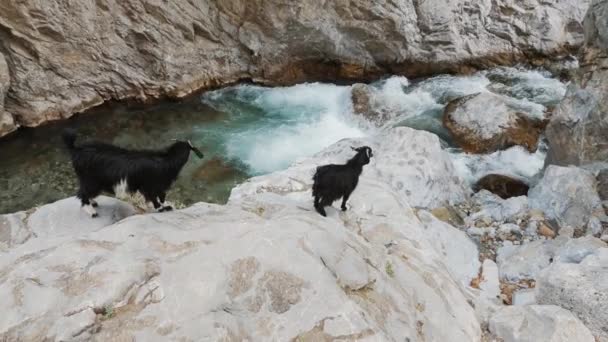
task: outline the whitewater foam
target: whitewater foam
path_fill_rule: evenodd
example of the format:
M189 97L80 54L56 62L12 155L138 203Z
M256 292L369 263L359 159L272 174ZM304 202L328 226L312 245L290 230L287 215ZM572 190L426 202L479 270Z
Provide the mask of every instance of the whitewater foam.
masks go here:
M229 158L235 158L245 163L253 174L261 174L283 169L299 158L311 155L344 138L356 138L368 135L373 131L353 116L353 112L349 86L339 86L330 84L310 83L287 87L269 88L257 86L240 86L218 91L202 100L216 107L222 107L225 96L229 94L234 99L253 107L231 107L232 110L249 111L240 115L252 115L252 112L259 111L256 121L242 127L237 127L226 142L226 152Z
M547 106L558 102L565 92L565 85L543 72L522 70L517 68L501 68L465 76L442 75L414 83L403 76L395 76L370 84L372 109L381 113L387 121L379 128L365 121L365 117L353 114L350 86L316 83L301 84L289 87L268 88L259 86L243 85L210 92L203 96L203 102L221 111L230 113L232 125L223 131L223 144L226 157L244 162L252 174L262 174L285 168L298 159L315 153L335 142L345 138L358 138L377 135L379 130L401 125L431 131L448 143L452 140L442 124L443 109L449 101L462 96L483 92L492 92L502 95L511 107L515 107L533 117L543 117ZM484 155L473 155L450 152L461 177L471 182L490 172L498 172L529 179L541 169L545 153L543 149L531 154L518 146L505 151Z

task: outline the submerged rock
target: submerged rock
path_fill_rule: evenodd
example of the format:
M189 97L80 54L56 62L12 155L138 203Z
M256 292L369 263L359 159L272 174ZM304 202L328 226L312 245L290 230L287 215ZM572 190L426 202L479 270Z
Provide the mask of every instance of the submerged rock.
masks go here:
M488 93L479 93L460 98L452 101L445 108L443 120L445 126L450 132L455 142L467 152L476 153L489 153L499 150L503 150L516 145L524 146L530 152L536 151L540 135L544 127L543 115L542 111L533 114L522 112L526 110L538 112L538 108L521 108L522 104L513 102L505 97Z
M531 0L524 5L508 2L468 2L466 11L460 10L462 2L408 0L375 3L359 0L346 3L330 2L321 7L317 1L296 2L285 0L272 2L235 0L226 2L204 0L183 3L179 6L163 1L98 1L42 6L5 0L0 20L8 35L3 40L2 54L11 62L11 96L7 98L6 110L24 126L34 126L49 120L64 118L110 99L170 97L182 97L196 90L225 84L244 79L275 85L309 81L366 80L390 73L418 76L448 72L463 72L499 64L509 64L530 58L551 58L567 54L583 42L581 22L589 0L570 0L555 2ZM44 18L44 28L40 28L39 18ZM91 25L84 27L81 23L91 21Z
M608 26L605 19L608 15L608 3L604 0L594 0L591 4L584 23L585 45L581 55L581 69L577 72L565 98L555 112L547 128L546 133L550 148L546 160L546 164L569 165L583 165L591 162L608 160L608 58L606 54L608 50Z
M234 179L238 176L244 177L243 172L229 164L220 159L216 157L208 160L203 163L197 170L195 170L192 176L195 179L200 180L211 183L224 181L230 179Z
M497 174L490 174L481 178L474 186L474 191L486 190L495 194L504 199L507 199L513 197L526 196L528 192L529 187L525 182L508 176Z
M366 117L373 117L372 100L372 91L367 84L358 83L352 85L351 90L351 100L353 104L353 110L355 114L363 115Z
M530 207L536 209L543 211L548 218L556 220L560 227L570 226L575 229L586 231L588 225L592 218L604 215L604 212L601 201L597 193L596 180L591 172L575 167L563 167L551 165L546 169L543 177L536 186L529 190L529 195Z
M536 342L540 341L549 342L571 342L569 341L591 342L595 341L594 337L586 326L569 311L554 305L533 305L529 306L510 306L501 308L491 317L489 327L490 331L503 342Z

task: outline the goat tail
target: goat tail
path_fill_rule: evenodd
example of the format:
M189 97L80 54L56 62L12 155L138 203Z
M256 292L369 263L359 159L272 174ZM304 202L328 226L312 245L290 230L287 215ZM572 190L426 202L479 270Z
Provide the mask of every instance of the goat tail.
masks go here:
M75 149L75 142L77 137L76 132L75 130L71 129L67 129L63 131L62 138L64 142L64 143L69 150L71 150Z

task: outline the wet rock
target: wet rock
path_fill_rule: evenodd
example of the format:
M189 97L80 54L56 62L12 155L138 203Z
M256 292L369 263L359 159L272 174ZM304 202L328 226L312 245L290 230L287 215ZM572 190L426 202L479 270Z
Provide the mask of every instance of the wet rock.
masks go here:
M9 112L5 111L5 98L10 86L10 78L8 66L6 62L2 53L0 53L0 137L12 132L17 129L17 125L14 120L13 116Z
M478 192L483 189L493 193L504 199L521 196L526 196L528 191L529 187L525 182L511 177L498 174L490 174L481 178L474 186L474 191Z
M235 167L231 165L216 157L206 161L196 170L194 172L192 178L210 183L214 183L236 178L238 176L243 176L243 173Z
M491 317L489 327L490 331L504 342L534 342L538 341L559 342L579 341L583 342L595 342L594 337L587 327L569 311L554 305L533 305L529 306L516 306L504 307L500 309Z
M566 86L558 79L551 76L570 72L562 69L567 69L578 68L578 64L575 59L569 63L566 58L561 64L558 60L553 66L551 74L541 70L531 71L518 68L500 67L489 70L485 73L486 77L492 82L486 88L495 93L519 99L527 99L535 103L541 104L549 109L559 104L563 98L566 92Z
M490 2L471 2L465 12L460 11L461 2L407 1L377 3L370 7L367 1L357 0L347 4L331 3L321 7L316 1L295 2L284 0L273 2L235 0L221 3L205 0L174 6L172 2L107 1L51 6L37 6L5 1L0 17L7 34L3 41L3 54L11 63L11 94L5 109L24 126L34 126L49 120L64 118L110 99L172 97L181 97L198 90L247 79L274 85L308 81L366 80L390 73L418 76L448 72L464 72L499 64L510 64L533 57L541 59L564 55L582 44L582 20L589 0L570 0L554 3L532 0L525 6L509 3L494 5ZM82 27L90 18L94 18L92 26ZM44 28L40 29L38 18L44 18Z
M367 122L371 123L377 127L381 127L384 125L395 115L396 111L404 110L401 108L391 108L386 106L386 103L382 103L383 98L378 98L379 96L377 91L371 87L365 84L358 83L351 86L351 98L353 105L353 112L363 117Z
M443 119L444 125L450 132L455 142L467 152L476 153L489 153L499 150L503 150L516 145L521 145L531 152L537 151L539 137L542 132L544 125L542 109L534 108L521 108L522 104L516 103L504 97L488 93L479 93L460 98L452 101L446 106Z
M604 215L604 211L596 189L596 181L594 176L588 171L575 167L563 167L551 165L546 169L543 177L536 186L531 189L528 194L529 196L530 207L543 211L548 218L556 220L560 227L570 226L576 229L586 230L591 217Z
M351 86L351 98L353 105L353 109L354 113L368 117L368 118L373 117L372 100L372 91L367 84L357 83Z
M608 305L608 248L599 248L595 253L584 258L581 263L555 263L543 271L538 278L536 290L536 296L539 304L556 305L571 311L582 321L600 341L608 340L608 313L606 309Z
M604 20L608 14L608 3L603 0L593 0L584 22L585 46L580 56L581 66L569 88L565 98L557 108L547 128L546 133L550 148L547 155L546 164L569 165L583 165L591 162L608 160L608 58L606 54L608 50L608 43L605 38L608 34L608 27Z

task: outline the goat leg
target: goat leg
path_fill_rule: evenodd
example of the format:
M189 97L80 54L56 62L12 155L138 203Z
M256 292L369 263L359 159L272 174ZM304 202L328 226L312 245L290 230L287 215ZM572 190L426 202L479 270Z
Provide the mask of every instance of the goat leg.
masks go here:
M147 200L152 203L154 208L157 212L161 212L163 211L163 207L159 201L159 197L154 197L152 198Z
M323 207L324 206L318 206L314 208L316 209L316 211L321 215L325 217L327 216L325 211Z
M346 204L349 198L350 194L347 194L343 196L342 204L341 205L341 209L342 211L346 211L347 209Z
M161 207L159 210L159 212L172 211L173 209L173 207L165 204L166 196L166 195L164 192L157 197L158 202L159 202Z
M92 193L88 191L81 188L78 193L77 196L81 201L81 205L85 212L91 216L93 218L98 217L98 214L95 209L91 202L95 202L90 198L96 197L90 194Z
M315 196L314 201L314 207L317 212L321 215L325 217L326 217L326 213L324 209L322 204L319 202L321 202L321 198L319 196Z

